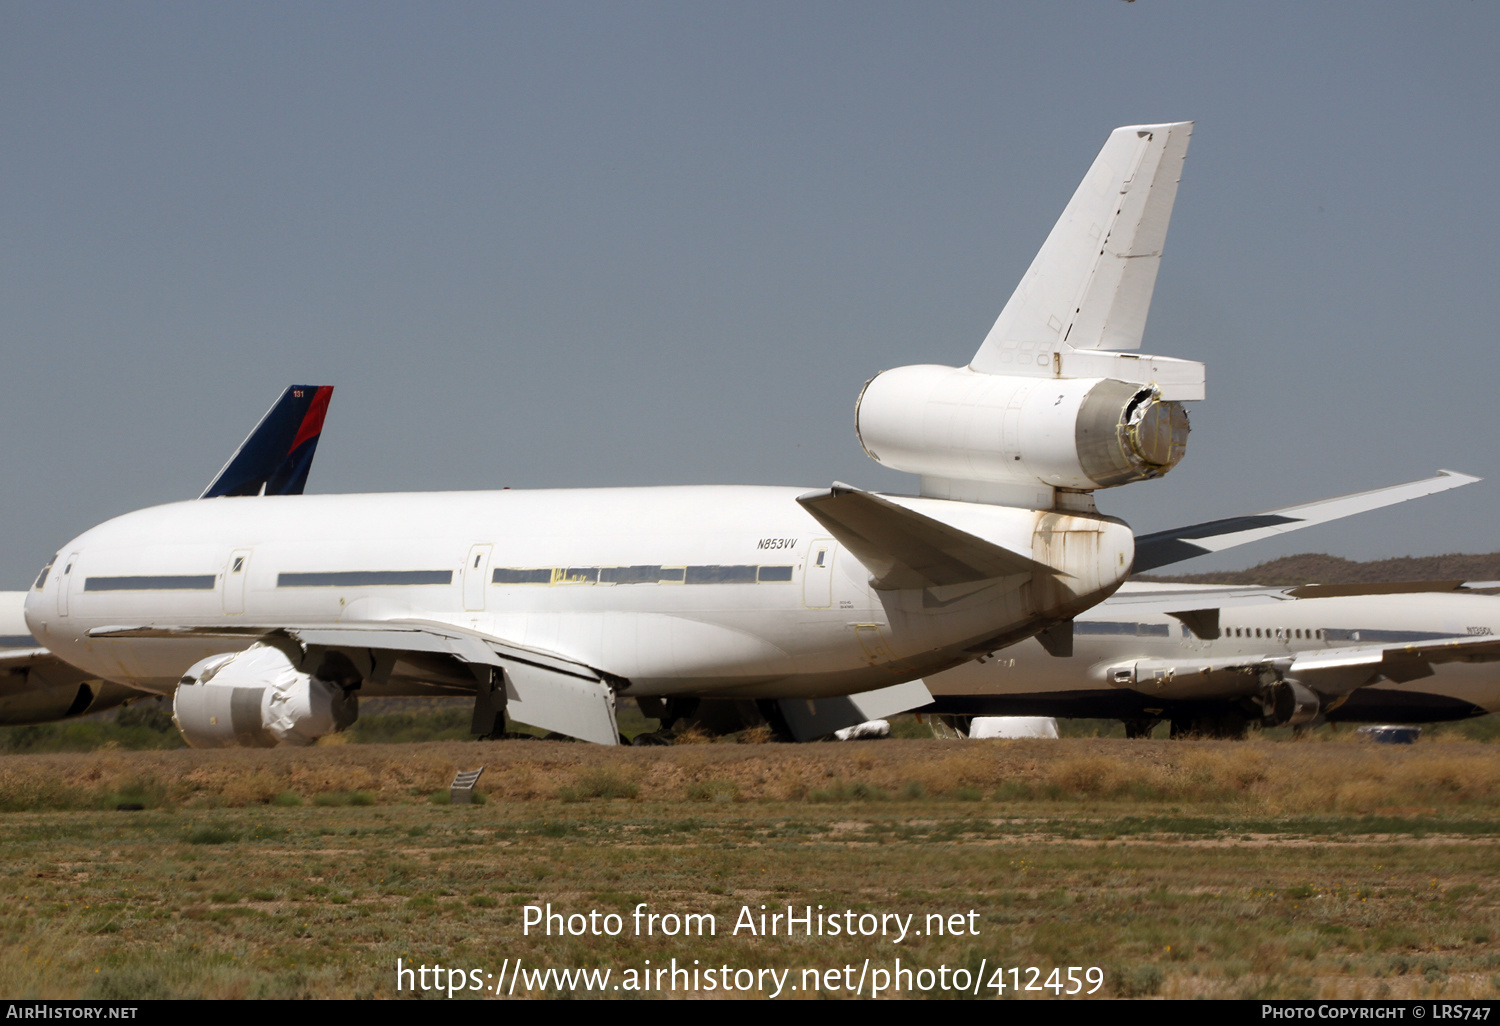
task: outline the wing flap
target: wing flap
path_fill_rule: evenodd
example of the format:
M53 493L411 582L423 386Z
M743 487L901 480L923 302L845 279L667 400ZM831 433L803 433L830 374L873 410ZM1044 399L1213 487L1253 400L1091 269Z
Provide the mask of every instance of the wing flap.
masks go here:
M931 704L933 699L923 681L917 680L867 692L816 699L782 699L776 704L797 742L809 741L861 723L884 718Z

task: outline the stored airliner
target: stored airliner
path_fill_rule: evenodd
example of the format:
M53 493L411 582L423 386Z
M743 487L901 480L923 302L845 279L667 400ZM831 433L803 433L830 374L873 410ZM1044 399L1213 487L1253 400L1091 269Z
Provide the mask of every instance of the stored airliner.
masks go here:
M919 497L877 495L852 488L684 487L305 496L271 486L305 479L306 463L295 458L280 477L247 473L198 499L119 516L73 539L41 572L24 605L29 631L58 657L99 679L173 697L175 721L193 746L308 744L353 723L359 694L475 694L475 725L498 730L506 717L578 738L615 744L614 696L809 699L856 695L859 712L877 716L926 703L921 678L1067 622L1114 592L1136 561L1130 528L1095 511L1093 491L1165 475L1184 455L1188 425L1183 403L1204 398L1204 368L1196 362L1137 354L1192 125L1178 122L1116 129L968 366L897 368L869 380L856 403L856 432L872 460L922 477Z
M1251 725L1305 726L1321 719L1414 722L1460 719L1500 709L1500 596L1453 581L1362 585L1311 585L1289 588L1127 583L1113 597L1076 618L1068 646L1029 641L926 679L938 712L952 716L997 715L1109 718L1124 720L1129 737L1145 736L1162 720L1171 721L1173 736L1238 737Z

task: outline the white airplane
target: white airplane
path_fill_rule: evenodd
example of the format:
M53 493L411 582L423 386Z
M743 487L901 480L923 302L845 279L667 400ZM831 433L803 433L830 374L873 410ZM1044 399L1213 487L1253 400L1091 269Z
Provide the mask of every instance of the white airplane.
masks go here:
M1330 720L1420 722L1459 719L1500 710L1500 596L1452 581L1378 585L1311 585L1292 588L1126 583L1114 596L1075 619L1069 640L1041 637L927 679L936 712L951 716L961 728L966 717L999 715L1110 718L1124 720L1129 737L1146 736L1162 719L1171 721L1173 736L1241 737L1250 724L1303 726L1321 717Z
M920 497L881 496L838 484L820 491L759 487L684 487L321 496L230 494L142 510L104 523L68 543L40 574L25 603L29 631L59 658L105 680L173 697L177 723L194 746L305 744L353 722L359 694L475 693L477 723L499 725L506 717L582 739L615 744L614 695L815 699L860 693L861 720L924 704L930 698L918 679L1068 620L1109 595L1131 570L1134 538L1126 524L1095 512L1093 490L1165 475L1182 457L1188 428L1182 402L1204 397L1202 364L1124 351L1138 348L1192 125L1180 122L1115 130L968 367L899 367L868 382L857 403L857 432L872 459L923 476Z

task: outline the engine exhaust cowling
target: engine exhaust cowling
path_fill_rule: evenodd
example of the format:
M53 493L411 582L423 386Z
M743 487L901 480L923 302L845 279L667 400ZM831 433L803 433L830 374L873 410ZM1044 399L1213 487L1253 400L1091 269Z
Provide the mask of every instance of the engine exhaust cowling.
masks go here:
M1261 700L1265 723L1270 726L1300 726L1312 722L1322 709L1322 702L1317 694L1297 680L1286 678L1262 685Z
M893 469L939 478L1000 484L1035 483L1069 489L1090 490L1160 477L1182 460L1189 428L1186 410L1179 402L1164 400L1156 386L1107 378L1046 378L979 373L966 368L919 365L884 371L865 385L856 407L856 431L868 456Z
M285 653L274 647L258 643L241 652L219 654L197 662L184 674L174 697L173 720L189 745L194 748L308 746L323 736L342 731L354 723L358 713L357 696L349 690L297 670Z

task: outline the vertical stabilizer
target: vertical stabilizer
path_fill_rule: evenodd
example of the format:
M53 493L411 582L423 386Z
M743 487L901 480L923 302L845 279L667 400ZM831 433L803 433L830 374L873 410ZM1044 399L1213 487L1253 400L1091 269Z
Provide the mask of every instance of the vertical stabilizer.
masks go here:
M303 492L321 432L333 386L291 386L264 416L200 497L272 495L297 495Z
M1124 127L1114 130L970 364L981 373L1054 377L1056 358L1068 350L1127 350L1140 346L1192 126L1191 121L1165 124Z

